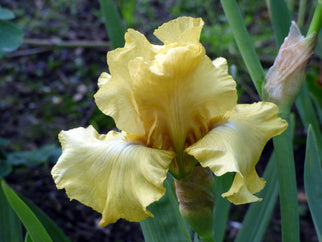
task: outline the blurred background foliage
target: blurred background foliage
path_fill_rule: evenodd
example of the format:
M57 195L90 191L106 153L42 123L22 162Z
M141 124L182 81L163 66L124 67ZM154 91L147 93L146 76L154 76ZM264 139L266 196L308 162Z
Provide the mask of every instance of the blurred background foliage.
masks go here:
M38 167L44 174L45 179L49 179L49 169L59 156L61 151L57 138L59 131L92 124L101 134L115 127L112 119L102 114L96 107L93 96L97 89L97 80L101 72L107 71L106 54L112 47L105 29L103 15L100 9L99 1L79 0L68 1L64 0L36 0L32 1L2 0L0 6L0 33L4 33L6 26L12 26L15 41L0 42L0 123L0 176L7 178L16 189L26 195L33 190L22 191L24 187L16 184L22 179L15 179L25 173L24 179L34 179L29 170ZM230 72L236 80L240 102L245 103L257 101L258 97L234 40L219 1L211 0L171 0L167 1L145 0L119 0L115 2L121 14L125 28L133 28L143 33L154 43L160 43L153 35L153 30L168 20L184 15L203 18L205 25L200 38L211 58L222 56L226 58L230 67ZM257 53L264 67L270 68L278 51L275 41L266 1L242 0L238 2L242 11L245 23L255 45ZM322 79L321 68L322 46L319 42L316 54L312 60L308 69L308 87L316 105L321 106L321 93ZM307 0L307 7L304 15L296 11L299 1L288 0L289 7L293 13L294 20L300 18L300 26L305 34L313 11L313 0ZM295 144L299 160L304 158L305 133L297 118L296 127ZM241 221L243 212L247 208L242 206L234 209L231 215L231 221ZM235 237L234 229L241 225L231 223L230 239ZM58 199L52 193L57 191L50 179L51 199ZM309 217L305 203L301 208L303 217ZM271 229L278 233L280 228L277 221ZM37 205L42 204L35 198ZM300 181L299 186L304 186ZM21 44L20 48L15 50Z

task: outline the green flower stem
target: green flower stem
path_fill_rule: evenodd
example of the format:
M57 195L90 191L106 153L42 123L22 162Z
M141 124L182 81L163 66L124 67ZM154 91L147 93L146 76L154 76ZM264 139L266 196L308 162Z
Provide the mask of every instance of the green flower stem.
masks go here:
M293 241L295 242L300 241L299 236L299 217L298 213L297 190L293 152L292 141L291 143L292 138L288 129L287 131L278 136L273 139L277 165L280 193L280 200L282 224L282 233L283 241ZM310 26L307 35L320 31L322 23L322 1L319 1L318 3ZM280 107L280 117L289 120L289 115L290 107ZM280 43L282 42L282 36L277 36ZM287 33L285 30L281 32L285 37ZM279 25L275 24L275 28L280 29ZM304 109L304 114L308 111Z
M293 148L291 132L290 133L290 126L285 132L278 136L273 138L279 186L280 205L282 225L282 235L283 241L299 242L299 219L297 197L297 192L296 175L295 170ZM283 43L284 38L288 35L289 29L289 25L291 22L291 17L286 4L284 0L269 0L268 2L274 30L277 42L279 46ZM280 106L280 116L288 121L289 121L290 107L286 107Z
M294 160L292 139L290 127L280 135L273 138L275 157L276 157L277 171L279 184L280 196L280 205L282 225L282 237L283 241L289 241L296 242L300 241L299 238L299 217L298 210L297 193L297 189ZM289 123L289 117L290 115L289 108L280 107L280 117L288 121Z
M220 0L225 13L226 18L231 28L236 42L249 72L257 91L261 97L262 95L262 84L264 80L265 76L263 68L261 64L255 51L254 46L245 26L238 6L235 0Z
M308 36L314 32L319 33L320 30L322 26L322 0L319 0L316 7L311 23L309 29L307 33L307 37Z

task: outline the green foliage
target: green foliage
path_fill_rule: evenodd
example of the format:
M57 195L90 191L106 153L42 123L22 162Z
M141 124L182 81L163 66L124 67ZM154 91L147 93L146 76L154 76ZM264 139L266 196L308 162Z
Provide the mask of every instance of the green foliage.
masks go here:
M9 9L0 7L0 20L7 20L14 19L15 17L14 13L11 11Z
M141 228L146 242L152 242L175 241L191 241L189 234L186 228L185 223L179 211L178 207L178 203L172 189L167 180L165 180L164 185L166 189L166 194L158 201L150 205L147 209L154 215L154 219L150 217L140 222Z
M29 234L33 241L40 242L40 241L44 242L48 242L52 241L52 240L45 229L41 223L30 209L19 197L4 181L5 180L1 180L1 186L3 190L5 196L11 206L24 225Z
M233 35L227 23L219 23L212 25L208 26L208 25L204 27L201 37L201 41L209 45L208 51L212 54L216 56L221 56L225 53L229 52L232 53L236 53L237 51L235 43L234 45L234 40Z
M250 241L257 242L263 241L263 237L265 233L269 223L273 210L275 206L278 195L278 184L277 173L274 155L272 155L263 176L266 181L266 188L256 195L264 199L259 203L255 203L251 204L249 208L243 221L242 227L236 239L236 242Z
M8 141L4 139L0 139L0 177L4 177L8 175L12 172L13 168L19 166L24 166L31 167L43 164L47 165L48 161L53 163L56 162L61 153L61 148L54 145L46 145L38 149L31 151L22 151L16 152L6 153L3 148L8 145Z
M114 128L115 126L115 124L113 118L104 114L97 108L96 108L93 113L89 122L96 130L101 130L102 132L106 132Z
M102 11L105 22L105 26L109 36L109 38L112 43L112 47L115 48L124 46L125 40L124 42L124 37L125 29L123 25L119 14L116 7L113 2L112 0L100 0L101 10Z
M33 242L33 241L28 231L25 236L25 240L23 241L28 242Z
M136 1L134 0L122 0L118 1L119 6L122 14L122 16L126 23L128 27L133 27L135 23L135 18L134 20L135 15L134 15L136 8Z
M317 42L317 45L315 50L315 54L317 54L321 59L322 57L322 31L320 31L319 34Z
M54 242L68 242L70 241L63 232L48 216L33 203L29 200L21 195L18 196L22 199L22 200L32 211L42 224Z
M8 52L14 51L16 49L22 44L23 37L23 33L21 29L19 27L12 23L8 21L14 18L15 18L15 16L13 12L6 8L4 8L0 7L0 34L1 32L0 39L0 58L2 57Z
M317 138L314 133L314 131L310 125L308 129L307 144L305 161L304 172L304 181L305 189L307 196L309 206L319 241L322 241L322 219L321 215L322 207L322 192L321 188L322 174L322 169L321 148L318 144Z
M282 44L284 39L287 35L288 34L291 23L291 17L287 6L284 0L269 0L269 5L272 23L274 28L274 31L278 45L279 46Z
M44 81L49 74L64 73L73 73L64 78L63 91L57 91L56 86L48 91L44 91L42 102L37 108L37 113L42 122L54 123L57 115L64 116L68 113L69 120L80 120L84 114L83 109L89 114L89 118L81 122L89 121L97 129L111 130L115 125L113 119L104 115L87 100L92 97L94 90L92 82L97 79L97 74L101 71L100 62L105 64L105 56L96 57L96 64L87 63L81 55L69 64L59 56L67 52L63 49L55 49L54 53L49 53L45 68L36 68L32 71L32 75L25 75L24 65L20 63L4 64L8 67L8 75L2 78L7 83L19 81L28 88L34 90L47 90L48 86ZM202 33L201 40L206 46L208 55L212 57L225 56L230 64L237 62L238 70L245 69L240 62L240 54L235 45L233 35L219 4L215 1L210 0L166 1L162 3L157 3L147 0L130 1L122 0L117 2L127 26L132 27L137 25L142 32L150 32L166 18L173 18L180 15L202 16L206 23L205 27ZM308 92L300 97L297 102L300 115L306 127L311 123L315 132L309 129L305 175L305 186L313 219L321 240L320 221L319 214L321 203L317 182L322 180L317 160L312 158L320 145L311 137L319 135L319 124L316 118L316 110L321 113L321 93L317 82L319 74L319 69L314 67L308 76ZM36 9L32 16L32 22L22 9L17 11L19 25L25 25L29 32L40 33L57 38L68 38L71 31L70 22L65 13L76 17L83 5L73 1L68 3L64 0L58 0L50 3L49 11L43 14L43 8ZM177 203L171 187L166 183L167 190L166 196L158 202L150 206L149 210L156 215L154 219L149 218L141 222L145 238L149 241L168 240L167 236L189 241L186 228L177 210ZM260 203L255 203L251 205L236 241L259 241L263 236L276 200L278 190L276 172L270 162L264 173L264 178L268 181L264 190L257 195L265 199ZM261 9L265 1L243 0L238 2L243 10L243 19L248 30L262 64L270 66L274 58L273 54L278 50L273 46L270 23L266 15L266 9ZM45 146L35 151L6 153L4 147L8 146L8 140L0 139L0 176L7 176L17 166L34 166L56 161L62 150L54 145ZM21 223L0 189L0 241L22 241ZM112 1L101 0L102 11L93 13L99 17L103 17L114 47L123 45L124 22L118 16L117 8L113 7ZM227 191L231 178L231 173L226 176L216 179L218 196L215 215L216 241L222 241L224 237L230 204L220 196L222 190ZM288 32L289 21L284 20L289 16L282 1L269 1L276 4L273 20L279 43L284 39L283 35ZM14 36L22 36L22 32L13 24L7 21L15 16L10 10L0 8L0 32L5 28L9 29L10 44L16 44L11 49L15 49L19 42ZM26 200L22 198L25 203L39 219L54 241L66 241L61 237L53 237L61 234L54 225L50 222ZM75 101L73 89L79 80L86 80L89 90L82 102ZM40 130L39 125L30 131L25 131L32 140ZM12 106L16 105L15 97L6 97L3 102ZM89 27L97 28L101 22L89 21ZM252 88L248 83L239 82L247 87L239 90L239 94L248 87ZM317 45L316 53L321 56L321 44ZM167 16L164 11L171 8L172 16ZM27 231L24 241L30 241L31 237ZM237 79L250 79L247 74L245 78L238 74ZM294 0L289 0L289 5L294 7ZM0 35L0 47L5 43ZM316 108L311 101L311 96L315 100ZM34 62L36 58L30 56L30 62ZM51 132L43 128L43 134ZM278 29L281 24L284 31ZM21 150L18 145L14 150ZM322 39L320 31L319 44ZM101 38L102 34L94 37ZM51 26L44 24L50 22ZM61 79L61 75L55 79ZM281 14L282 9L285 14Z
M319 75L320 68L318 67L312 67L308 73L307 74L307 81L306 81L308 89L312 97L315 101L321 105L322 105L322 84L320 79L318 78L322 78Z
M0 137L0 177L3 177L11 173L12 169L12 167L7 161L7 155L5 151L4 152L4 147L8 145L11 142L8 140Z
M21 165L30 166L35 166L49 162L56 162L61 153L61 148L60 148L55 145L46 145L42 147L33 151L14 152L7 155L7 162L12 165L15 166Z
M2 188L2 186L0 186L0 241L6 242L7 241L23 242L22 233L22 228L21 223L18 217L12 208L7 200ZM0 177L0 181L1 183L1 179Z
M263 68L256 53L255 48L244 23L241 13L236 1L232 0L222 0L221 3L225 13L228 22L231 28L236 42L245 64L251 77L254 84L259 95L262 96L262 85L265 77Z
M234 177L234 173L228 173L224 175L219 177L215 177L215 188L216 200L214 216L214 225L215 237L215 241L219 242L220 241L224 241L225 234L226 230L230 207L230 203L227 199L222 197L221 194L229 190L230 187L232 183Z
M8 52L14 51L16 49L22 44L23 37L23 33L21 29L14 24L8 21L4 20L0 20L0 33L1 31L0 40L0 58L6 54Z

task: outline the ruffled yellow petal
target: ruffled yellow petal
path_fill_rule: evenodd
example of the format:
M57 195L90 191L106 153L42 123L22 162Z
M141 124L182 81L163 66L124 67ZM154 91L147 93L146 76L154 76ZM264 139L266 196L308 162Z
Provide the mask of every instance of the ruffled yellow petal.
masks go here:
M173 43L175 42L180 43L184 42L193 43L199 43L200 34L204 24L203 20L200 18L183 17L179 17L162 25L157 29L154 31L154 35L159 39L166 44L169 43Z
M204 50L201 46L195 45L188 45L177 47L169 47L168 51L159 54L153 62L147 62L140 58L133 60L129 65L129 69L132 81L131 85L133 92L141 118L145 123L146 130L152 130L150 138L152 146L155 146L154 142L161 134L167 134L172 142L172 145L176 151L183 150L184 146L201 138L208 130L208 121L223 114L228 110L232 109L236 103L237 97L235 87L235 83L231 76L226 72L226 64L215 66L208 57L204 56Z
M181 153L185 147L198 140L208 132L210 120L219 117L236 105L237 96L234 81L227 71L227 61L223 58L216 59L213 63L205 54L205 50L199 42L200 33L203 25L203 20L187 17L182 17L162 25L154 33L167 44L161 46L151 45L144 36L132 30L128 31L125 37L126 41L125 47L109 52L107 59L111 74L110 80L104 82L105 76L99 79L100 89L95 95L95 99L98 106L104 113L113 117L118 128L132 134L144 136L147 145L151 147L174 150Z
M117 221L120 217L130 221L139 221L149 216L153 216L146 208L149 204L160 199L165 192L163 185L168 169L169 164L175 155L172 152L148 148L130 140L122 133L111 131L106 135L99 135L93 127L89 126L88 128L78 128L67 131L63 131L59 134L59 138L62 145L63 152L57 163L52 170L52 175L59 189L65 189L70 199L75 199L96 210L102 214L102 219L99 225L104 226Z
M129 61L137 57L141 57L148 60L152 58L154 55L153 49L157 49L158 47L151 45L143 35L136 31L129 29L125 36L126 43L124 48L119 48L107 53L107 61L111 75L108 82L106 81L107 77L107 73L100 77L98 81L99 90L95 95L95 101L98 107L103 113L112 117L115 121L118 128L127 132L137 134L143 135L145 131L136 106L130 84L130 78L128 68Z
M203 167L208 167L218 176L222 175L227 172L237 172L231 189L222 195L232 202L236 204L241 204L261 200L253 195L264 187L265 181L261 178L259 178L255 170L255 166L266 143L269 139L283 132L287 127L287 122L277 117L278 108L275 104L266 102L260 102L253 104L245 104L237 105L235 109L231 112L227 113L227 120L221 123L217 123L215 127L204 137L196 143L186 149L187 153L195 157Z

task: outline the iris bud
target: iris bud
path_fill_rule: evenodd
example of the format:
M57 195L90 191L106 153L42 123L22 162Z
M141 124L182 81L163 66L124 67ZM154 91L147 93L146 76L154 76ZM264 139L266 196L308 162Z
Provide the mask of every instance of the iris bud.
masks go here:
M263 88L264 99L279 105L290 107L293 103L299 92L304 82L306 75L306 66L312 55L316 44L316 34L312 34L307 37L303 36L295 22L292 22L289 33L282 44L272 67L268 71L265 78L266 82Z

